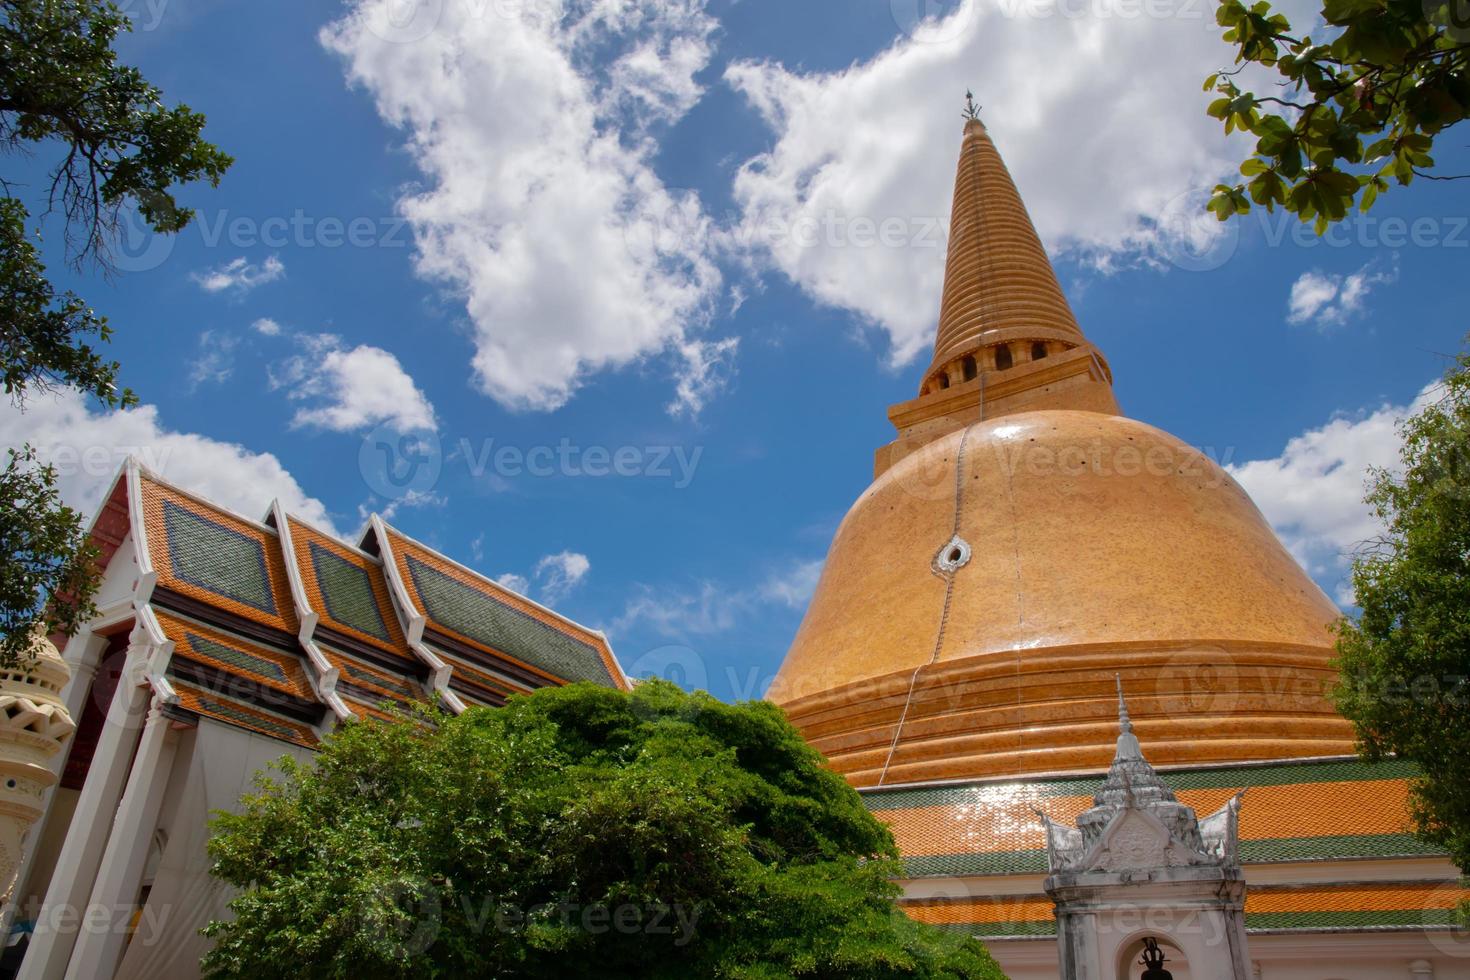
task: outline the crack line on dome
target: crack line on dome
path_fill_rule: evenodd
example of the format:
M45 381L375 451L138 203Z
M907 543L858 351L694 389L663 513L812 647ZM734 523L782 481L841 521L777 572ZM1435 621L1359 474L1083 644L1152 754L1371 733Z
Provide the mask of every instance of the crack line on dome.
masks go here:
M883 785L899 742L914 695L919 674L927 666L932 666L937 660L943 645L952 598L956 569L944 574L937 567L934 574L941 574L945 581L945 590L935 643L929 661L916 667L911 675L904 704L878 780L877 785ZM958 538L963 511L964 479L964 463L968 439L977 422L964 429L956 454L955 465L955 501L952 519L951 542Z

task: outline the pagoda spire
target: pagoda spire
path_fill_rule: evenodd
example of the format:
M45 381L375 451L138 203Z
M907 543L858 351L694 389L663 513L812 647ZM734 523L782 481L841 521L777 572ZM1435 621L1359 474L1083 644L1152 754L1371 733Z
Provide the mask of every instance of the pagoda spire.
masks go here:
M993 344L1008 341L1059 341L1071 347L1086 342L1013 181L982 120L972 95L967 92L963 141L955 181L947 258L932 372L956 358Z
M974 423L1016 413L1049 410L1087 411L1115 415L1119 413L1106 360L1081 332L1017 190L982 120L972 92L966 92L964 131L955 184L949 240L934 357L921 382L917 398L889 407L889 416L898 438L875 452L875 478L904 457L936 438Z

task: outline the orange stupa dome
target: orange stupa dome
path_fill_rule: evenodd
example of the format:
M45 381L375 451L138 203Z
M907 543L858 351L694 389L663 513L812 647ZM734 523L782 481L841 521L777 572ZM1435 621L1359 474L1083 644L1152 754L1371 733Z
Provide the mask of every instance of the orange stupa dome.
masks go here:
M1114 749L1114 674L1132 691L1136 729L1157 764L1246 761L1351 754L1352 732L1324 694L1334 677L1330 625L1340 612L1292 559L1242 488L1218 465L1170 434L1119 414L1108 364L1079 328L1018 193L984 125L973 117L964 127L935 354L916 399L889 408L898 438L877 451L874 479L838 529L805 618L768 695L849 780L858 786L1105 769Z

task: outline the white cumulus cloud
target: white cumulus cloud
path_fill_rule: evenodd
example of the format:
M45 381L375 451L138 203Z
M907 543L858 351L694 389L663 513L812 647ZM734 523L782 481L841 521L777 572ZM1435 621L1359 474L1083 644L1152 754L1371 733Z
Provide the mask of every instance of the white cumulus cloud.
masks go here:
M261 519L272 499L279 498L287 510L322 528L339 534L323 502L307 494L274 454L254 452L238 444L219 441L203 435L173 430L163 424L156 406L101 412L91 410L81 394L70 389L29 398L24 413L8 403L0 404L0 446L17 447L26 442L35 447L43 460L56 465L63 501L89 515L95 513L118 468L130 454L166 480L248 518Z
M1295 324L1310 323L1322 328L1341 325L1363 310L1366 299L1373 286L1391 283L1397 280L1397 268L1386 272L1376 272L1371 262L1347 276L1324 273L1316 270L1303 273L1292 285L1288 300L1288 322Z
M376 346L360 345L347 350L336 335L322 334L300 339L306 351L287 360L271 373L271 387L285 391L287 397L307 403L294 414L292 426L321 428L339 432L357 432L383 423L400 432L421 431L435 427L435 413L432 405L394 355Z
M662 355L676 376L676 409L695 410L725 375L718 368L729 348L701 338L722 281L707 245L708 221L695 194L665 188L650 163L657 149L649 128L679 118L701 95L693 76L708 62L715 23L700 0L571 0L563 4L494 4L457 0L421 5L407 22L392 20L393 3L353 0L345 14L322 31L321 43L343 59L348 80L370 93L383 120L402 132L424 182L397 202L416 236L416 273L461 299L473 328L473 372L482 391L511 408L549 410L564 404L590 375ZM648 233L671 221L693 232L689 237Z
M272 337L280 335L282 331L282 327L276 320L269 318L259 318L253 322L252 327L259 334Z
M259 264L249 263L245 257L239 257L213 269L192 274L191 278L206 292L214 293L226 291L242 294L262 285L278 280L286 274L284 264L275 256L270 256Z
M1363 500L1370 466L1397 470L1401 442L1395 425L1437 397L1438 381L1426 386L1410 405L1384 405L1367 412L1340 415L1289 440L1279 457L1226 466L1232 475L1247 490L1299 563L1341 603L1352 603L1351 587L1345 575L1355 548L1381 534L1382 528Z
M937 317L953 184L962 131L962 95L971 88L1043 240L1054 254L1068 251L1102 268L1134 261L1157 262L1218 232L1198 214L1210 186L1233 171L1250 147L1206 115L1202 76L1231 58L1208 3L1186 0L1141 4L1128 0L968 0L946 18L919 21L923 0L894 0L889 6L911 32L872 59L832 72L805 72L769 62L737 61L724 75L774 131L773 147L743 164L733 188L743 215L737 239L820 303L851 311L886 334L892 364L908 362L931 343Z

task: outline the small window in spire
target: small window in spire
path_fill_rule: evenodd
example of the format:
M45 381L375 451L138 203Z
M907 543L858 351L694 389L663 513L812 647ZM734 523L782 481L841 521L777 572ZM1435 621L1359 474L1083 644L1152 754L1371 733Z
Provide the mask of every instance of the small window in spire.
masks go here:
M997 370L1006 370L1012 367L1013 363L1012 354L1008 345L1002 344L996 347L995 352L995 361Z
M1045 341L1033 341L1031 348L1031 357L1033 361L1043 359L1047 356L1048 353Z
M937 376L938 384L940 389L947 389L949 386L949 379L946 373L942 373Z
M961 362L963 381L969 381L975 379L978 373L976 359L972 356L965 356Z

